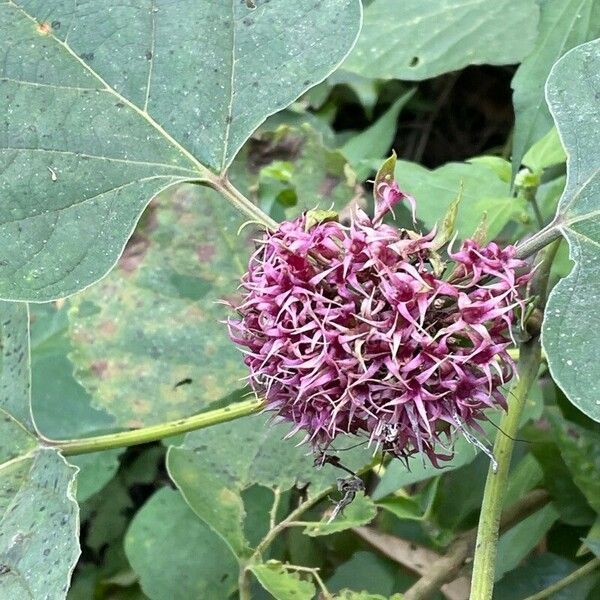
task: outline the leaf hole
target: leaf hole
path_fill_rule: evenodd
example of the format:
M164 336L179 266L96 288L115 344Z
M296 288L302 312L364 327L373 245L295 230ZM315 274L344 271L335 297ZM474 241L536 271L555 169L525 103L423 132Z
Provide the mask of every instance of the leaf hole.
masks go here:
M413 68L417 67L420 63L421 61L419 57L417 56L413 56L409 63L409 65L412 69Z

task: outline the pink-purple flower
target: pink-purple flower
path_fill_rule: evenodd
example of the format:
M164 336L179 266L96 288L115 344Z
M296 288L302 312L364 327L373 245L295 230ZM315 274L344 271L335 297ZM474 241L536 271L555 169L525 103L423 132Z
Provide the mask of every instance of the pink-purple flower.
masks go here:
M363 435L387 452L403 459L416 453L426 454L434 464L452 457L453 434L479 428L477 422L485 419L485 409L506 406L500 387L512 377L514 365L508 353L516 312L523 307L522 290L529 277L524 262L516 258L514 246L501 247L494 243L483 246L467 239L457 251L448 250L449 263L442 277L434 263L433 232L423 235L389 226L382 218L396 203L407 200L414 209L414 200L399 190L396 182L378 184L374 219L357 209L348 227L332 220L314 223L306 214L265 234L251 260L242 282L243 300L235 308L239 317L229 320L230 336L243 349L251 386L280 417L294 424L290 435L302 429L314 447L323 452L339 434Z

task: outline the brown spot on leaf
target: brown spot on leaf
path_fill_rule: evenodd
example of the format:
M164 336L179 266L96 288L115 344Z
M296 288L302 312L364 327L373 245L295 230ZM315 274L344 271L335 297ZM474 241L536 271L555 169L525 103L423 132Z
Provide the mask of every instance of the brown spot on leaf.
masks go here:
M93 374L101 379L103 378L108 368L108 363L104 360L99 360L94 362L90 365L90 369Z
M36 30L39 35L49 35L52 31L52 27L50 23L48 22L41 22L36 25Z
M215 254L215 249L214 244L202 243L197 246L196 253L198 258L200 262L210 262L214 258Z
M108 320L103 322L102 322L99 327L100 331L105 334L108 335L112 335L117 331L117 327L114 321L110 321Z

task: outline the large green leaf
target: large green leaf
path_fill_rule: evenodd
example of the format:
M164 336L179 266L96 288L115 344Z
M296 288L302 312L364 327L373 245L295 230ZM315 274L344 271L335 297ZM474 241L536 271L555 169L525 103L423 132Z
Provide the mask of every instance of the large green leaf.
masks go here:
M397 161L395 173L401 189L414 196L417 202L417 215L431 229L436 223L441 224L451 202L461 195L462 199L459 206L456 222L456 230L461 239L472 236L485 214L489 238L493 239L511 219L519 217L526 209L526 201L510 197L510 187L508 182L501 179L491 167L481 162L465 163L448 163L434 170L430 170L416 163L405 161Z
M496 570L496 580L500 579L508 572L512 570L528 555L544 536L560 515L551 503L531 515L513 527L501 536L498 542Z
M532 558L506 575L495 587L494 600L521 600L535 594L539 593L574 572L580 565L555 554L545 553ZM571 600L591 598L588 594L598 578L597 572L590 576L576 580L567 587L555 592L549 597L553 600Z
M573 423L564 420L554 413L548 413L553 427L553 432L562 457L571 472L574 482L581 491L593 509L600 515L600 434L594 431L590 431Z
M553 64L568 50L600 35L600 4L595 0L544 0L540 2L541 13L539 27L539 32L534 49L525 59L518 69L512 82L516 121L513 140L513 167L514 173L518 169L524 155L531 145L548 132L552 126L552 119L544 101L543 86Z
M189 600L193 599L222 600L228 597L237 587L238 566L233 557L223 542L195 516L176 491L164 488L155 493L135 516L126 535L125 548L129 560L134 570L140 577L142 588L151 600Z
M74 481L76 469L67 463L57 451L39 445L30 406L29 328L27 306L22 304L0 303L0 339L2 351L0 367L0 597L20 599L65 598L72 571L79 555L78 537L79 513L74 497Z
M335 484L336 477L343 476L343 472L326 465L319 471L315 468L306 446L297 447L304 434L299 434L288 440L282 440L290 425L268 425L264 415L258 415L187 434L183 444L169 449L167 462L169 473L194 511L228 543L234 553L240 557L248 554L249 548L244 533L245 511L241 496L241 491L255 484L283 490L289 489L297 483L302 486L310 482L307 492L310 497L318 494ZM340 454L343 464L356 471L371 460L371 452L362 448Z
M600 158L598 151L600 140L600 116L598 100L600 93L600 39L580 46L567 53L554 67L547 83L547 98L568 157L566 186L558 207L558 213L551 227L559 231L567 238L570 248L570 257L575 264L570 274L556 285L549 298L543 328L542 341L552 376L571 401L593 419L600 421L600 395L598 363L597 358L600 351L600 339L597 334L600 327L600 263L597 258L600 244Z
M96 285L73 298L70 314L71 336L74 348L72 355L77 377L92 395L95 406L106 410L120 427L139 427L194 414L214 401L235 393L243 387L241 380L246 375L241 355L229 339L226 326L220 322L229 311L217 301L232 295L243 271L252 230L247 228L237 237L242 218L231 206L222 204L215 191L188 186L169 196L163 195L150 207L146 223L125 253L118 268Z
M323 0L307 8L303 3L284 0L258 0L255 11L238 0L180 0L133 0L125 4L102 0L91 5L67 1L13 0L0 4L0 105L4 117L0 137L1 194L0 231L4 244L0 262L0 298L42 301L76 292L103 276L114 264L146 203L160 190L180 181L210 178L209 170L224 172L248 136L269 115L291 103L301 93L330 74L352 47L360 27L360 0Z
M39 449L34 453L15 462L0 466L0 573L0 597L5 598L40 600L44 598L65 598L71 574L80 553L77 540L79 525L79 509L74 497L74 482L76 469L68 464L59 453L50 449Z
M530 52L536 37L539 10L535 0L476 0L403 0L374 0L365 11L363 30L354 50L344 64L344 68L370 77L420 80L462 68L470 64L516 64Z

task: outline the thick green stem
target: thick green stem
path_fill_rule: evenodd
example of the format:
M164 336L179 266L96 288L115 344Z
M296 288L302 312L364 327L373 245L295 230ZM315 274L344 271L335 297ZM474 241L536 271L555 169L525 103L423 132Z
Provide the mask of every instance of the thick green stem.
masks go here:
M535 331L531 340L520 345L519 364L519 378L512 388L508 402L508 411L501 421L499 428L502 434L497 435L494 447L494 456L497 462L496 470L490 467L486 482L478 529L473 566L470 600L491 600L495 577L495 569L500 520L514 443L518 430L525 402L531 386L537 376L541 360L541 348L539 332ZM547 287L551 265L560 243L558 239L542 250L539 257L541 262L534 275L531 285L531 294L538 298L538 309L543 312L547 295Z
M202 413L193 416L132 431L128 431L87 438L72 440L56 440L44 439L45 444L60 449L65 456L90 453L109 449L125 447L156 441L168 437L211 426L247 416L261 411L264 407L263 401L257 399L253 399L232 404L223 408Z
M569 575L538 593L528 597L524 600L543 600L550 597L559 591L570 585L578 579L592 572L600 567L600 558L595 558L584 565Z
M490 467L487 477L475 549L470 600L491 600L495 576L496 552L500 521L514 442L519 426L522 413L529 390L537 375L540 363L540 348L539 337L520 346L519 378L511 391L508 411L501 421L499 429L504 434L497 435L494 447L494 456L497 462L497 470Z

